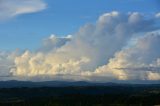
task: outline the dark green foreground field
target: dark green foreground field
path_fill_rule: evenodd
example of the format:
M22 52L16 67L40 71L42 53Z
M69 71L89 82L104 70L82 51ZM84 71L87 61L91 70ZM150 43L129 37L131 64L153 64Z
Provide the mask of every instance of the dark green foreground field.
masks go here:
M147 106L160 105L160 85L149 85L151 86L145 85L124 85L122 86L118 85L116 86L98 86L70 87L48 87L28 88L25 87L21 88L0 88L0 106Z

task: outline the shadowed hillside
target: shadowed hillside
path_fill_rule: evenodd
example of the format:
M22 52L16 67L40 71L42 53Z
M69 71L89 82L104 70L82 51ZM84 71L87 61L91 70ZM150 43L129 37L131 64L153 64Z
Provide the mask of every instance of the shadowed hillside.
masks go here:
M77 86L57 87L33 87L27 88L29 87L9 88L1 88L0 91L0 106L151 106L160 104L160 85L130 85L124 84L126 85L116 84L118 85L98 86Z

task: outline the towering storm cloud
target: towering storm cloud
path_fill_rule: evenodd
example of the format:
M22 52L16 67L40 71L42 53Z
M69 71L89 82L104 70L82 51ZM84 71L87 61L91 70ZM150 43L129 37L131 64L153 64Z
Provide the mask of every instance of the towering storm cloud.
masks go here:
M150 32L146 34L145 35L138 38L137 39L134 44L117 52L116 52L114 57L110 59L108 64L101 67L96 70L96 72L102 74L107 73L105 74L110 73L111 75L115 75L118 79L126 79L124 80L130 79L134 80L138 79L145 80L160 80L160 66L159 62L160 50L158 44L159 46L160 40L160 33L158 32Z
M30 79L38 77L45 79L55 79L88 80L100 80L104 81L119 80L160 80L160 47L159 49L160 41L160 30L159 21L159 14L152 16L148 17L144 15L137 12L129 13L125 14L114 11L113 12L102 14L98 19L96 23L92 24L87 24L81 27L77 33L64 37L57 37L52 35L44 40L42 46L34 52L27 50L23 53L15 53L10 60L4 56L4 57L7 62L6 64L11 64L14 68L4 69L11 75L17 77L21 77Z

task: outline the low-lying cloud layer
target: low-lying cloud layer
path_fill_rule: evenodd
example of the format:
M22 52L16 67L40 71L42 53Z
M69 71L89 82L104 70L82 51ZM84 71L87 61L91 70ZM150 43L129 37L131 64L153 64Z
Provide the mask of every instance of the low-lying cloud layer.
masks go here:
M46 4L42 1L44 0L0 0L0 21L12 18L22 14L32 13L40 11L45 9L46 8Z
M102 81L125 80L160 80L160 33L159 29L160 29L158 14L154 16L147 17L137 12L124 14L114 11L115 12L106 13L100 16L95 24L87 24L81 27L77 33L73 34L73 36L59 37L52 35L44 40L42 46L34 52L27 50L23 53L16 52L12 53L5 53L1 52L0 61L1 63L12 67L10 68L3 67L2 69L0 65L1 70L5 70L4 72L8 73L18 79L28 79L32 80L37 78L43 80L59 79L78 80Z

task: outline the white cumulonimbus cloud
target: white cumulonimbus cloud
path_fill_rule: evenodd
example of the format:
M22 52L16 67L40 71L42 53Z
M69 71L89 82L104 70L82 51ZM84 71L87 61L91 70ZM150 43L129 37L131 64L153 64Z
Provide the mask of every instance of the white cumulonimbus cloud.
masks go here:
M43 10L47 7L45 3L44 4L43 0L0 0L0 20L4 20L12 18L22 14L32 13L37 12Z
M159 30L160 26L156 23L159 22L159 18L155 17L147 17L137 12L129 13L125 14L114 11L112 12L103 14L99 18L95 24L87 24L81 27L77 33L73 34L73 36L59 37L52 35L48 38L44 39L43 44L37 51L33 52L28 50L21 54L17 54L17 56L14 56L12 63L15 66L9 70L9 73L17 78L19 77L31 79L35 78L39 78L44 80L51 79L59 79L82 80L88 80L93 81L97 80L101 81L126 80L160 80L160 51L159 47L160 43L160 32Z
M160 80L160 62L159 64L160 56L160 49L158 45L160 44L160 33L156 32L150 32L143 36L137 39L137 40L134 45L131 46L123 49L120 51L116 52L114 57L110 59L108 64L98 68L96 71L97 74L108 73L109 73L114 76L115 76L119 79L128 80L126 79L138 80L136 79L147 80Z

